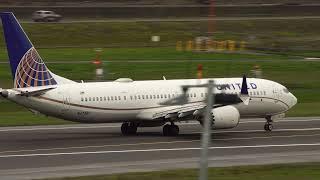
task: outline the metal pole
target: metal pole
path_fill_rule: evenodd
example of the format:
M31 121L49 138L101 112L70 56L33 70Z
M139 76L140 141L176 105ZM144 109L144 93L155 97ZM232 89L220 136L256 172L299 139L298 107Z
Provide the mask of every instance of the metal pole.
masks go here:
M214 89L215 85L213 80L209 80L208 82L207 105L205 114L205 118L203 123L203 127L202 140L201 139L202 145L201 154L200 165L199 180L207 180L208 178L208 147L210 146L211 138L211 130L212 116L211 112L214 102Z
M208 24L208 37L212 36L214 32L215 28L215 19L214 21L215 15L215 0L210 0L209 14L208 17L209 17Z

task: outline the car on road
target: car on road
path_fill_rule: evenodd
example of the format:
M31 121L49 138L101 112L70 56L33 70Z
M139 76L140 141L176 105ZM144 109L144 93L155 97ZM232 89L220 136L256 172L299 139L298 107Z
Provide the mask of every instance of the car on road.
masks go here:
M52 11L40 10L39 11L35 11L32 16L33 21L38 22L57 22L61 20L62 18L62 16Z

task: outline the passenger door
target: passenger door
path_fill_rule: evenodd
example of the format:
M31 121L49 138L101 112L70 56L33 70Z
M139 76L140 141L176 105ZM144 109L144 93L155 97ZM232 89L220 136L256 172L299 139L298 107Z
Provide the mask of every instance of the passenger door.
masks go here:
M68 113L68 112L70 108L71 99L68 93L64 91L63 92L59 92L60 95L62 99L62 103L61 114L63 115L67 113Z

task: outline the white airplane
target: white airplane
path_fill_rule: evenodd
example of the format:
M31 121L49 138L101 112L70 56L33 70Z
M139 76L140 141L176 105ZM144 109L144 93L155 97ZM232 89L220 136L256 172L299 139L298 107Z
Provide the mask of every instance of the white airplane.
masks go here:
M121 130L124 135L135 134L138 127L150 127L163 126L163 134L167 136L179 135L179 128L174 122L186 121L194 118L201 123L206 104L207 89L198 87L192 88L185 93L182 87L188 85L196 85L207 84L209 80L213 80L217 84L222 84L214 89L215 95L215 104L212 108L212 129L220 129L233 128L238 125L240 118L257 117L267 118L264 129L271 132L273 119L283 114L297 103L296 97L281 84L269 80L252 78L228 78L206 79L153 80L145 81L136 81L126 78L121 78L112 82L78 83L54 74L48 69L13 14L9 12L0 14L2 20L6 44L14 82L14 89L0 89L2 96L33 111L39 112L45 115L72 121L87 123L101 123L122 122ZM185 103L173 103L182 97L186 97Z

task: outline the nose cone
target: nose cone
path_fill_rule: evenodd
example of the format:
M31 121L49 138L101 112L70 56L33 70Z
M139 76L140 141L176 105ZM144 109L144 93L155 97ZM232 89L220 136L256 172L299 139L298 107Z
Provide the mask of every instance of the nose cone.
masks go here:
M291 107L292 107L297 104L297 99L292 93L291 95L291 105L290 103Z

